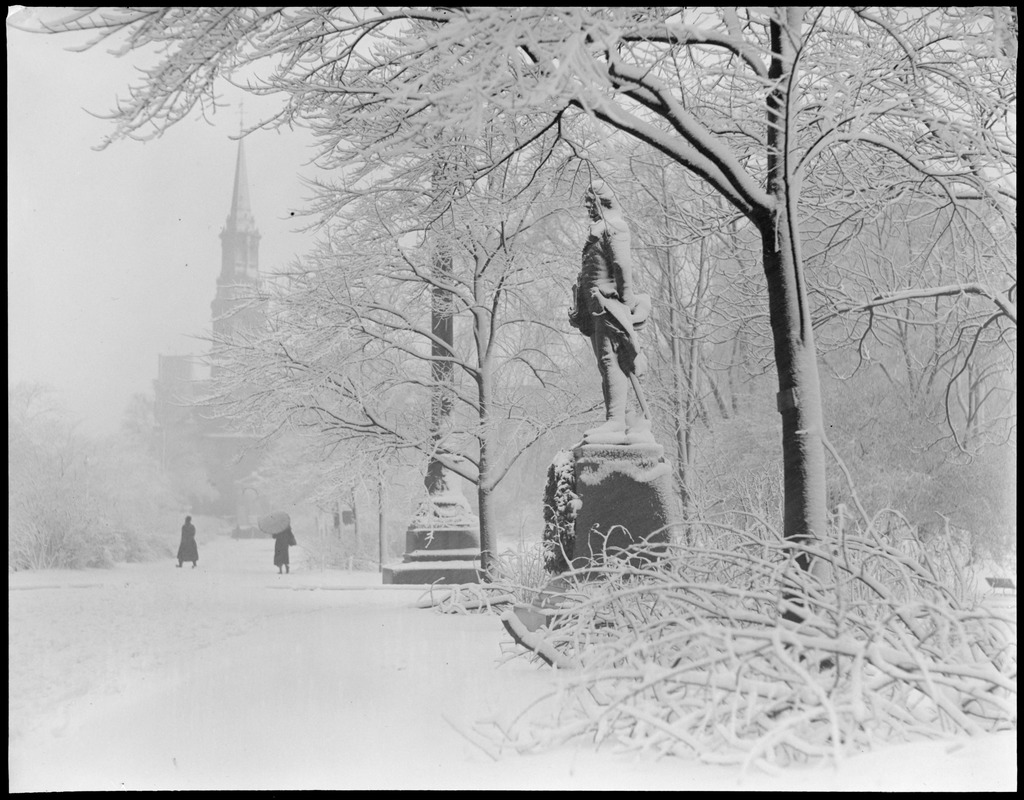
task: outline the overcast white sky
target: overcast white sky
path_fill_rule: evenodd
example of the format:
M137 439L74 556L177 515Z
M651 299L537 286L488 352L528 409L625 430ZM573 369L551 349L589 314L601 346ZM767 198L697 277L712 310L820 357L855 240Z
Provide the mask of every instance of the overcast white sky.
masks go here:
M200 353L206 344L193 338L209 331L216 278L220 268L220 233L230 206L239 121L237 106L217 113L213 126L199 119L182 123L153 143L121 141L102 151L94 150L113 125L88 114L108 112L133 78L133 65L100 49L78 54L65 50L86 37L35 35L7 27L8 105L8 385L24 381L46 383L57 389L65 406L91 432L111 432L119 425L126 403L133 394L151 392L159 354ZM264 272L286 266L309 246L312 236L294 233L300 224L292 217L308 194L298 175L311 176L309 138L306 134L258 132L245 140L253 212L262 235L259 265ZM246 119L252 122L259 108L257 99L245 98Z

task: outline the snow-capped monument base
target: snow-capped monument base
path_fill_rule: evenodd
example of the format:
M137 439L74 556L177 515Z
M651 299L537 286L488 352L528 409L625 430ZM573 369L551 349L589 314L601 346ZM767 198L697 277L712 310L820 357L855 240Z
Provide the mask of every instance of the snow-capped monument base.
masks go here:
M582 503L575 521L575 537L572 566L577 569L584 568L614 553L645 543L652 545L652 556L657 544L668 540L673 526L678 524L672 481L671 468L660 445L646 443L630 445L583 444L573 450L575 491Z
M383 584L479 583L480 561L479 520L472 513L465 497L453 489L441 493L432 495L422 504L414 517L406 534L406 549L401 563L383 568Z

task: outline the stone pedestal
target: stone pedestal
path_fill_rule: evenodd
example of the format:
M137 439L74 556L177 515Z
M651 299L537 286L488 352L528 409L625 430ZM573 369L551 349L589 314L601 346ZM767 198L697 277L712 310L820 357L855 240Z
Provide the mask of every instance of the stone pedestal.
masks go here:
M583 444L573 450L574 491L581 501L574 522L575 533L571 567L579 570L600 561L605 555L611 555L644 542L653 545L649 553L639 555L632 561L643 562L656 556L658 543L667 542L679 518L670 465L664 456L664 449L656 443L625 445Z
M455 584L480 582L480 561L479 520L472 514L466 499L458 492L451 491L432 496L419 508L406 533L406 549L401 563L388 566L383 569L383 584Z

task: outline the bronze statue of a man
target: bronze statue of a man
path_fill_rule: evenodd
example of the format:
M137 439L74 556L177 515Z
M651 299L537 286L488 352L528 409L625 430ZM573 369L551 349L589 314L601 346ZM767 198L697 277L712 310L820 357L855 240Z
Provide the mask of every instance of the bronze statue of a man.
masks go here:
M650 295L636 293L633 284L630 233L614 195L602 181L595 181L584 197L591 220L590 233L583 249L581 270L574 288L574 306L569 313L569 323L591 339L601 375L606 417L605 423L584 433L584 444L628 444L652 442L649 418L638 379L646 364L635 333L648 318L651 306ZM643 416L627 413L627 400L631 383L636 393Z

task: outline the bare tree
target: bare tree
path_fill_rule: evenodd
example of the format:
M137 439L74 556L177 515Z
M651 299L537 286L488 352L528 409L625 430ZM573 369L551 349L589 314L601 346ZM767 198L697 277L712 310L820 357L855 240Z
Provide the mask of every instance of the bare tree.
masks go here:
M417 455L428 459L427 487L444 479L441 470L452 472L477 486L484 568L498 551L491 495L528 447L579 412L579 404L560 379L560 331L552 323L552 298L562 306L555 276L567 271L536 245L549 215L559 207L542 184L522 184L535 167L523 153L479 181L461 185L459 195L438 212L435 174L430 181L362 190L347 204L345 222L333 228L302 266L280 280L267 305L268 330L243 342L224 343L217 390L222 414L243 418L263 432L290 425L314 431L328 448L354 443L379 458Z
M269 124L306 123L320 136L323 164L341 168L392 162L456 123L471 137L488 125L503 124L513 150L558 127L569 114L584 113L655 148L700 177L748 220L760 237L778 379L785 476L785 535L796 540L825 535L823 428L816 352L804 257L801 198L887 191L955 206L979 201L1012 224L1014 195L1004 178L1016 174L1011 118L1015 108L1016 35L1007 12L986 8L804 8L725 10L660 8L482 8L358 9L93 9L66 16L62 29L90 28L124 52L157 45L163 54L117 109L115 137L153 135L213 101L218 76L243 74L251 91L284 94L284 108ZM899 165L885 188L862 186L861 163Z
M822 293L814 324L824 333L826 350L853 349L858 356L845 375L878 364L895 386L901 384L910 404L941 392L942 412L935 422L946 428L954 449L969 454L988 444L1005 442L1014 427L1012 416L1016 346L1014 235L989 216L904 204L903 208L889 208L883 217L860 221L858 235L832 250L834 284ZM1005 282L1006 290L991 288Z

